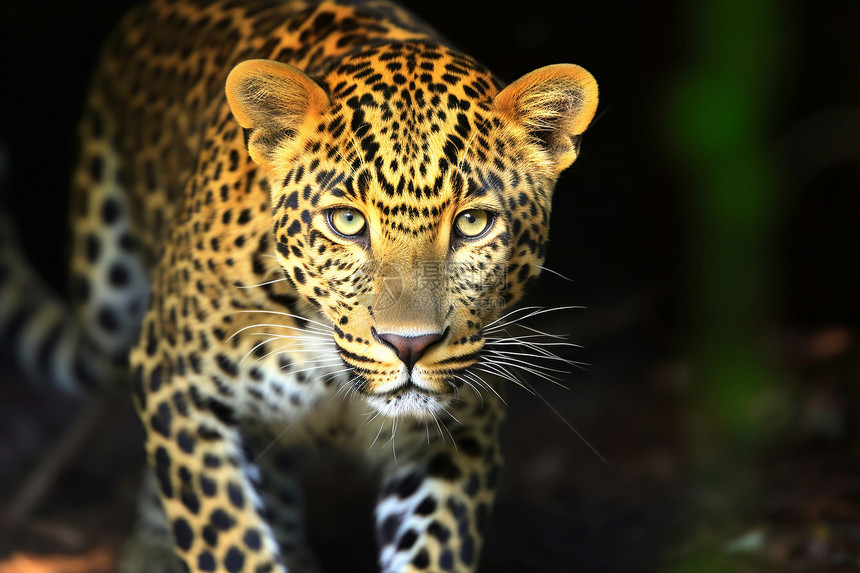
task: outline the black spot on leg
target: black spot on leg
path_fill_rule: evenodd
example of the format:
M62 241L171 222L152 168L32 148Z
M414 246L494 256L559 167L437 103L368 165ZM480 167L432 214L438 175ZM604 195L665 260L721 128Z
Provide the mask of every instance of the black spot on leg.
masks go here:
M435 511L437 507L437 503L432 496L428 496L423 499L421 503L416 507L415 512L418 515L424 516L431 515Z
M480 489L480 480L477 474L473 472L470 476L467 482L464 487L464 492L470 497L475 497Z
M173 523L173 534L177 544L180 548L186 551L190 549L193 543L194 535L190 526L185 518L177 518Z
M453 554L449 549L445 549L441 554L439 558L439 566L442 571L452 571L454 566Z
M228 530L232 528L236 521L223 509L220 508L213 511L210 517L211 524L219 530Z
M445 451L434 456L430 461L428 467L428 475L451 481L455 480L461 476L462 472L458 466L454 463L450 455Z
M422 548L415 556L411 564L416 568L421 570L426 569L429 565L429 555L426 549Z
M418 538L418 535L416 531L412 529L408 529L401 538L399 544L398 542L397 551L407 551L413 547Z
M119 321L114 310L107 307L103 307L99 309L96 317L98 324L102 329L108 333L116 333L120 327Z
M403 519L402 515L398 514L391 514L386 517L377 528L377 539L380 547L388 545L392 543L401 524Z
M424 480L424 476L419 473L411 473L399 479L393 480L387 484L383 491L384 496L395 494L402 499L412 496L418 489Z
M200 510L200 502L198 496L194 492L187 488L183 488L180 494L180 498L183 505L193 514L197 515Z
M97 260L101 251L101 246L98 238L92 232L85 237L85 252L88 263L95 263Z
M200 479L201 490L206 497L214 497L217 493L217 483L213 480L205 476L201 476Z
M474 541L471 535L467 535L461 540L460 553L460 559L466 566L470 566L473 564L475 556L475 546Z
M189 408L187 400L185 394L179 391L175 391L172 397L175 409L178 414L186 418L189 414Z
M101 156L97 155L92 157L89 164L89 171L92 178L94 182L100 182L103 176L104 166L104 162Z
M480 456L482 450L478 441L472 437L466 437L458 440L458 449L470 457L476 457Z
M248 548L255 551L259 550L262 546L262 541L260 535L258 531L254 529L250 529L245 532L243 537L243 541Z
M159 364L154 368L150 374L149 380L149 384L150 392L154 394L159 391L162 385L163 380L162 371L162 366Z
M200 553L198 557L198 569L201 571L208 572L215 571L216 563L214 557L210 551L205 550Z
M110 267L108 277L109 282L113 287L118 288L126 287L130 281L130 274L128 268L123 264L119 262L114 262Z
M211 547L216 547L218 542L218 533L212 525L206 525L202 531L202 536L205 542Z
M150 321L147 325L146 330L146 342L145 351L148 356L154 356L156 352L157 348L157 339L155 335L154 321Z
M182 451L189 454L193 454L194 449L196 441L187 431L183 429L179 433L177 438L177 442L179 446Z
M102 205L101 216L103 223L110 226L118 220L120 213L119 203L113 198L109 197L104 200Z
M243 569L245 561L245 556L243 552L233 545L228 551L224 560L224 565L228 572L233 573L239 573Z
M164 447L160 447L156 450L155 457L155 472L158 484L163 496L169 499L173 499L173 490L172 483L170 479L170 474L171 460L167 451Z
M150 417L150 425L153 430L162 435L169 438L171 434L171 430L172 416L169 405L165 402L162 402L158 407L157 412Z
M450 538L451 534L449 529L438 521L433 521L428 528L428 533L438 539L441 544L445 545Z
M122 233L119 238L119 242L120 248L128 253L132 253L136 251L137 247L137 241L128 233Z
M238 509L243 509L245 504L245 500L244 495L241 489L237 484L233 483L228 483L228 496L230 500L234 507Z

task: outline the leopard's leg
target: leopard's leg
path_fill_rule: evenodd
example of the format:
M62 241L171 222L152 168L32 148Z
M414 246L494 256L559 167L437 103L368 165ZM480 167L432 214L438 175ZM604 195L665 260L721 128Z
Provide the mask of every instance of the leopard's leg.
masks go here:
M146 429L148 461L153 469L176 553L190 571L245 572L286 572L274 532L262 515L263 501L258 493L259 469L246 457L241 432L215 408L193 381L178 375L170 376L166 362L135 366L136 388L146 387L145 393L135 392L136 401Z
M303 494L296 470L303 453L294 448L278 444L277 437L267 433L262 433L251 440L249 449L252 453L253 461L260 471L260 491L264 509L263 514L272 529L290 572L312 573L319 570L317 559L307 543L305 532Z
M72 177L71 230L71 292L75 315L86 340L103 355L124 366L141 324L149 291L149 283L131 214L131 199L140 185L134 167L117 147L120 125L107 103L101 82L97 82L88 99L79 129L79 156Z
M503 414L500 404L487 397L483 406L474 406L454 412L461 424L450 419L444 423L451 432L443 431L445 441L440 435L428 445L411 448L407 460L398 449L397 463L391 465L384 480L376 511L376 528L381 569L385 573L412 571L442 571L465 572L476 570L483 539L482 534L491 510L501 463L498 433Z
M319 570L316 559L306 544L304 533L304 519L300 484L295 474L296 454L290 450L279 445L267 433L260 435L253 433L245 449L252 462L258 467L260 474L259 492L262 500L263 512L266 521L270 524L289 571L295 573L313 573ZM132 539L124 546L119 566L120 573L170 573L182 571L181 563L174 550L174 539L167 526L167 521L153 469L146 467L138 500L138 514Z

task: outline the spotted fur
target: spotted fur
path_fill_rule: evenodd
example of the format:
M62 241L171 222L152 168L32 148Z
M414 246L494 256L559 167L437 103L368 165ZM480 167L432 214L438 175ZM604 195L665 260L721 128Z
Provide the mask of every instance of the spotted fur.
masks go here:
M503 417L502 386L472 371L486 343L486 328L520 297L539 272L546 248L552 193L558 174L576 159L580 137L595 113L598 88L589 73L574 65L547 66L505 86L477 61L446 46L436 33L397 6L381 0L358 2L157 0L130 13L110 40L97 71L81 125L81 158L73 179L73 277L77 343L64 343L66 322L31 320L53 325L60 348L97 351L115 362L130 354L133 399L146 429L150 468L138 540L125 554L123 570L151 570L154 558L195 571L312 571L315 561L303 542L300 493L293 476L296 445L326 441L363 453L384 475L375 517L382 571L474 571L502 460L496 435ZM72 351L54 359L56 372L72 382L104 375L89 352L76 369ZM341 208L361 214L364 232L348 237L332 226L331 215ZM465 236L457 230L458 216L472 209L488 214L489 225L480 235Z

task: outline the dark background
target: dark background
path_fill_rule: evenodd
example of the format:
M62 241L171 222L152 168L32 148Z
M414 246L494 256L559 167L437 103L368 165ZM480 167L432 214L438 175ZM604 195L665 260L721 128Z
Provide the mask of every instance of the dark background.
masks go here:
M592 71L602 90L599 117L585 136L579 161L563 175L556 190L548 267L569 279L545 273L530 302L551 306L582 305L588 309L558 313L541 325L586 346L570 356L591 365L568 376L570 391L536 385L560 418L540 399L514 389L508 435L508 472L484 560L487 571L607 571L696 570L698 559L753 531L765 538L730 562L734 570L781 570L785 567L837 570L860 563L860 475L855 448L856 387L860 371L855 335L860 317L860 6L855 0L725 3L709 32L696 17L712 2L471 2L436 1L402 2L507 81L548 63L575 62ZM67 181L72 159L75 124L101 41L129 4L100 1L81 5L65 2L6 2L2 8L2 104L0 142L6 150L7 198L33 262L57 290L65 289ZM724 56L723 66L713 77L730 77L737 65L739 82L765 83L765 98L750 102L754 159L742 148L721 166L719 181L730 181L742 162L766 161L772 200L761 210L762 232L748 232L737 213L714 214L702 198L713 173L687 149L686 122L678 120L686 78L711 73L706 61ZM10 493L69 419L65 399L30 394L12 373L0 385L16 412L0 424ZM712 405L713 363L732 360L716 340L749 340L750 360L768 371L748 386L765 389L768 415L744 423L741 452L737 450L738 427L722 425L723 411ZM88 544L113 543L129 517L98 514L104 497L68 483L89 478L113 488L113 475L85 475L101 456L116 456L116 448L90 445L39 514L64 522L79 502L115 531L85 529ZM333 502L319 489L315 540L321 548L369 540L369 519L355 517L368 534L356 537L344 515L363 515L359 494L346 493ZM737 302L749 315L746 329L720 323L721 292L748 283L756 303ZM762 41L743 44L746 12L752 6L771 11L753 35ZM31 530L24 540L0 544L0 552L38 546L41 551L71 551L60 543L33 543ZM736 257L720 258L713 242L732 237L738 223ZM607 468L566 426L561 417L572 423L611 463ZM759 50L774 52L750 79L742 68ZM108 416L108 432L118 423L117 441L137 431ZM115 467L133 468L137 458L123 450ZM128 499L137 475L129 470L128 487L109 490ZM748 394L725 407L748 406L762 395ZM719 132L723 121L715 115L713 133ZM740 483L726 483L724 474L736 475Z

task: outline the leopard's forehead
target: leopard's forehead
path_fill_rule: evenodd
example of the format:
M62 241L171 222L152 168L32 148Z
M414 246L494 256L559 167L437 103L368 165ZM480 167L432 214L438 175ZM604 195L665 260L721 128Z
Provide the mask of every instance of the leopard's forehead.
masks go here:
M416 41L371 44L344 56L324 77L332 100L348 101L353 106L375 102L392 112L383 118L385 122L408 121L416 126L426 123L428 127L437 122L432 115L416 115L409 118L400 116L407 109L424 110L450 109L453 113L468 111L471 104L487 107L502 85L485 67L470 57L439 45Z
M500 144L490 136L499 121L492 112L492 98L500 88L499 82L475 60L446 48L420 42L399 42L367 47L344 58L325 76L324 83L332 103L318 130L321 139L315 143L335 160L349 165L341 191L357 201L374 205L382 214L384 227L414 235L434 228L445 208L472 195L500 186L506 163L501 157Z

